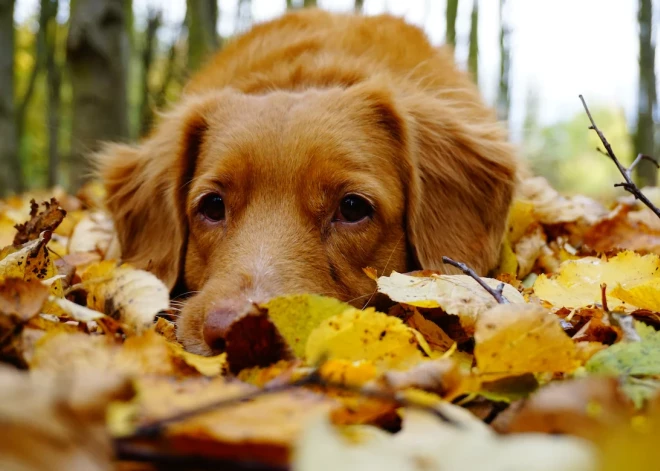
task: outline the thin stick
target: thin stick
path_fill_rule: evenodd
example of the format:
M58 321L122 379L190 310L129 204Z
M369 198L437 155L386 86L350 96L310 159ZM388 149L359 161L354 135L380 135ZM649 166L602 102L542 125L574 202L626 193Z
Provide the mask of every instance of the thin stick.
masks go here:
M652 161L659 169L660 166L654 158L640 153L629 168L625 168L620 162L614 153L612 147L596 124L583 96L579 95L581 101L591 123L590 129L596 132L606 150L606 155L614 162L625 181L614 185L616 187L622 187L654 212L654 214L660 218L660 211L639 189L633 181L631 175L634 168L643 160Z
M137 438L156 437L160 435L167 425L185 420L201 414L231 406L266 395L299 388L303 386L314 385L329 388L334 388L358 394L362 396L394 402L400 406L421 409L431 413L443 421L460 428L460 424L435 407L413 401L404 396L375 390L371 390L360 387L354 387L344 384L326 381L320 375L317 367L313 372L301 379L293 382L270 387L266 387L250 393L230 398L223 399L146 424L137 428L133 434L125 439Z
M454 260L448 257L442 256L443 263L451 265L461 270L466 275L471 277L483 288L496 299L499 304L508 304L509 302L503 294L505 283L500 283L496 289L491 288L488 284L486 284L480 276L465 264Z

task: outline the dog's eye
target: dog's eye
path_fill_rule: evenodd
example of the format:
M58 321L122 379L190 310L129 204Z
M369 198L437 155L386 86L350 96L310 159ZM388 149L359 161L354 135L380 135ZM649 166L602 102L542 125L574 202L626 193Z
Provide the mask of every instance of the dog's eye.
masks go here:
M225 205L221 196L216 193L212 193L203 197L199 207L199 211L201 215L210 221L215 222L222 221L225 217Z
M357 222L369 217L373 214L373 206L364 198L360 196L352 194L349 194L343 198L335 214L334 219L335 221L352 223Z

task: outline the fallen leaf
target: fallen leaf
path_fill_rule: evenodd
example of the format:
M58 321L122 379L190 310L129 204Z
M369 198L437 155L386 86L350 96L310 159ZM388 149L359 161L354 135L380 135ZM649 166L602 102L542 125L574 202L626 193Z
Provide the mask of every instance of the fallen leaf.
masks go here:
M286 343L297 357L302 358L305 353L305 347L310 333L324 320L352 308L351 306L333 298L308 294L272 298L265 304L260 305L261 309L266 309L269 317Z
M18 224L16 227L17 232L13 240L13 245L18 246L39 238L40 234L45 231L52 233L61 223L66 215L66 211L59 206L59 203L54 197L49 200L42 203L44 207L43 211L39 211L39 206L35 200L31 200L30 220L22 224Z
M469 335L474 331L474 323L479 315L497 304L495 298L485 290L471 277L464 275L434 275L427 277L410 276L394 272L388 277L379 277L378 282L378 291L385 294L394 301L424 308L440 308L448 314L458 315L462 325ZM524 298L516 289L509 285L505 284L503 294L510 303L524 303ZM481 278L491 288L496 289L502 282L490 278Z
M417 363L430 355L430 350L424 338L416 331L404 325L400 319L377 312L371 308L364 310L351 309L323 321L309 336L306 348L306 359L309 364L316 364L323 359L339 359L351 361L370 361L381 370L406 368Z
M647 400L655 395L660 389L660 333L640 322L635 322L635 327L641 337L641 341L627 342L620 342L593 355L585 365L585 370L591 374L616 377L621 381L622 389L633 401L637 408L641 408Z
M108 214L103 212L93 212L84 216L75 226L69 239L68 248L68 253L84 253L89 252L98 253L102 255L106 254L115 235L112 221Z
M109 374L105 371L92 369L82 374L67 373L56 376L23 372L0 365L0 453L3 470L39 471L49 469L80 471L109 471L115 469L112 444L105 428L105 411L111 400L130 399L133 393L129 382L123 377Z
M432 350L443 353L450 349L455 343L438 325L428 320L422 316L417 309L413 306L413 314L405 319L405 324L419 332L425 339Z
M226 405L172 424L166 430L168 451L182 453L201 453L207 457L254 461L275 465L287 465L292 446L308 421L315 417L327 415L337 402L320 394L300 389L268 394L246 401L225 402L254 392L255 388L246 384L221 378L201 381L192 379L176 382L166 378L141 378L136 385L138 393L132 404L132 414L110 414L110 430L123 435L134 430L136 426L144 425L188 411L224 401Z
M14 319L20 322L26 321L38 314L48 297L48 288L41 283L35 280L25 281L20 278L7 278L0 282L0 317L6 316Z
M138 333L145 331L153 325L156 315L161 312L169 310L169 290L159 279L149 272L135 269L125 265L117 268L110 262L101 262L87 268L82 277L84 286L88 292L88 307L103 313L128 325Z
M634 250L652 252L660 255L660 232L659 228L653 228L637 218L631 216L631 206L619 206L585 233L584 238L585 244L598 253L606 253L618 250ZM657 219L657 216L653 215Z
M540 389L524 402L504 431L508 433L534 433L568 434L587 439L593 439L604 429L612 429L623 425L630 419L632 410L629 402L619 389L616 379L591 377L566 381L554 382ZM499 429L498 424L493 424Z
M597 470L597 458L595 449L586 442L573 437L545 437L534 435L519 435L500 437L493 433L484 425L459 407L446 404L442 409L444 413L460 423L460 427L445 423L431 414L414 410L405 410L402 431L392 435L372 427L350 428L344 435L326 419L320 418L312 423L298 441L293 466L294 471L354 470L375 469L383 471L404 469L433 471L474 470L502 470L523 469L533 471L553 470L573 471Z
M4 254L0 253L0 281L7 278L21 278L26 281L35 280L42 281L55 278L58 274L47 247L49 241L52 234L49 232L43 232L38 239L29 242L19 247L11 247L10 250L6 250ZM63 293L61 281L57 280L51 284L50 293L56 296L61 297Z
M570 372L579 366L576 360L576 351L574 343L561 327L557 316L540 306L531 304L501 304L483 313L477 321L475 333L475 358L479 372L483 374L516 375L527 373L554 372Z
M582 220L590 224L595 223L605 212L603 206L595 201L583 196L565 197L552 188L545 178L539 176L523 180L519 187L519 198L532 204L534 213L540 222L547 224L555 224L573 222Z
M540 225L536 225L526 233L518 240L513 248L517 262L517 277L522 279L531 272L538 257L542 254L542 250L546 245L546 237Z
M602 298L600 285L605 284L609 287L614 287L618 285L626 289L649 282L660 277L660 257L654 254L640 255L630 251L626 251L608 259L603 258L587 257L581 259L564 262L558 274L551 278L543 274L539 276L534 284L534 293L541 299L557 307L578 308L601 303ZM614 296L614 290L608 290L607 297L607 302L610 309L633 310L637 308Z

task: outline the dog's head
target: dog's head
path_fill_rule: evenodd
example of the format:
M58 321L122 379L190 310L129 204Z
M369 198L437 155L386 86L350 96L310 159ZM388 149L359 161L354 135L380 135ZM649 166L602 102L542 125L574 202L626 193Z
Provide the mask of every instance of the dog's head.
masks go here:
M246 303L263 301L280 294L311 292L337 297L361 307L372 298L376 285L362 271L370 265L380 274L419 268L443 269L441 256L448 255L483 272L495 264L514 185L515 161L501 129L491 120L470 116L483 108L456 107L452 102L426 96L396 96L375 80L348 88L248 95L230 90L188 97L173 111L163 117L155 132L139 146L110 145L99 156L100 173L108 193L107 203L115 221L125 260L140 268L151 270L171 288L179 282L193 295L185 305L178 323L178 336L188 350L208 355L222 347L224 329Z

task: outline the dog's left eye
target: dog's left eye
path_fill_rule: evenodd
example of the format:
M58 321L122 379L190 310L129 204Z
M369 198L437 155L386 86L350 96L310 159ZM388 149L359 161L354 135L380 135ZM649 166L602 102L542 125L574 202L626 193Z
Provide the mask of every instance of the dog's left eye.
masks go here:
M372 216L374 209L370 202L358 195L350 194L343 198L332 220L340 222L346 222L353 223L358 222L368 217Z
M218 222L225 219L225 205L222 196L216 193L205 195L200 203L199 210L201 215L210 221L214 222Z

